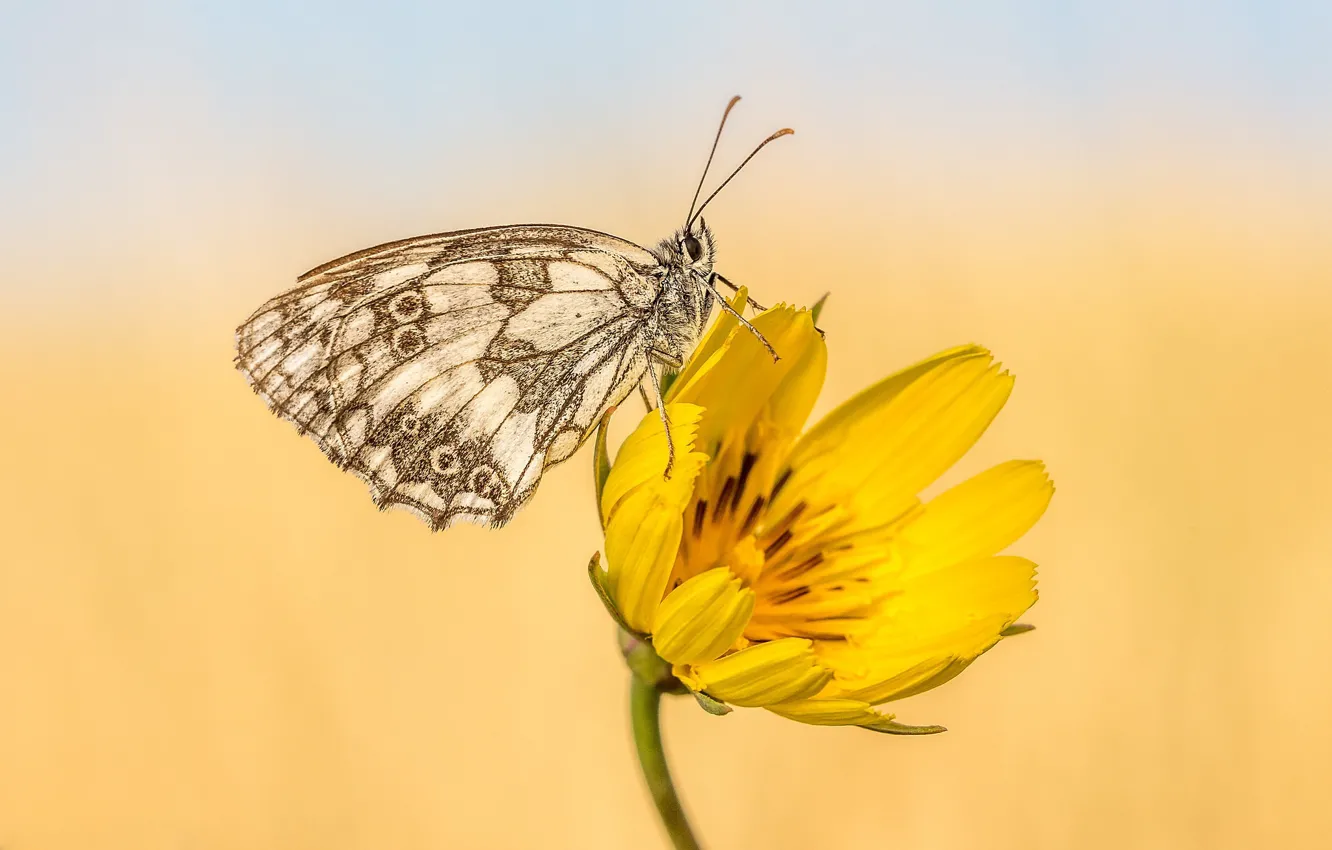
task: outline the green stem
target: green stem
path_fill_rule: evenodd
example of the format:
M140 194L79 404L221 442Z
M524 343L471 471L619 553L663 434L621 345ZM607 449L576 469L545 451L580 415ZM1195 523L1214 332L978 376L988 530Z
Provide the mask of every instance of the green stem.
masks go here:
M672 782L663 747L660 731L660 711L661 691L633 674L630 700L633 733L642 770L662 821L676 850L702 850L692 831Z

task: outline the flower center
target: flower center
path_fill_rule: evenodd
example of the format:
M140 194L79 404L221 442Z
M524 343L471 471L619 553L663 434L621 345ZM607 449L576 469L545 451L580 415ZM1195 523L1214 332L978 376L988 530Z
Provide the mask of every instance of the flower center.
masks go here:
M835 507L815 511L800 502L783 516L769 516L765 510L788 477L750 451L717 458L700 476L692 501L684 516L684 533L668 590L707 570L725 566L757 594L755 610L743 637L746 643L794 636L839 642L860 628L879 602L869 576L875 566L857 558L852 545L836 537L844 514Z
M762 517L767 498L767 486L758 487L753 479L759 455L746 451L734 462L728 463L723 459L711 464L700 477L690 506L685 513L685 531L670 585L670 589L695 575L718 566L728 566L750 586L757 580L762 569L763 551L757 548L753 533Z

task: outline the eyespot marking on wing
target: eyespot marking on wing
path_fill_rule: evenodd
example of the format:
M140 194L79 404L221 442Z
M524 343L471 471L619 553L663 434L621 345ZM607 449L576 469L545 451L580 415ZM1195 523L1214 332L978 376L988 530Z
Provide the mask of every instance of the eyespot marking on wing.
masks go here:
M543 225L442 234L368 249L310 270L295 289L267 301L237 332L237 365L272 410L311 437L332 461L367 481L377 505L406 507L440 529L456 521L507 522L537 487L543 469L571 454L606 407L627 395L645 365L641 294L661 285L658 277L645 278L657 261L649 252L601 233Z

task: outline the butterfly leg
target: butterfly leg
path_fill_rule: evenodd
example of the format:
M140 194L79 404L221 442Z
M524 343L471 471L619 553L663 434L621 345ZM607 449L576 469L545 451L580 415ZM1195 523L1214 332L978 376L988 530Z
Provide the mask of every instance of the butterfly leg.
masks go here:
M735 292L739 292L739 287L721 275L714 272L712 275L713 280L721 282ZM757 312L762 312L766 309L759 304L751 297L747 297L747 302L749 307ZM816 326L815 330L823 337L827 336L824 331Z
M662 420L667 443L668 455L667 463L663 478L669 479L674 465L675 457L675 450L668 416L661 389L659 377L653 363L653 360L673 368L679 368L683 365L679 360L666 353L653 349L649 351L647 370L654 392L657 409Z
M752 333L766 349L775 363L781 359L773 347L758 329L753 326L742 314L735 310L727 300L714 288L719 305L724 311L729 313L737 319L739 323Z
M712 275L713 280L720 282L735 292L739 292L739 287L721 275L714 272ZM752 297L747 296L747 303L750 308L757 312L762 312L767 309L754 300Z

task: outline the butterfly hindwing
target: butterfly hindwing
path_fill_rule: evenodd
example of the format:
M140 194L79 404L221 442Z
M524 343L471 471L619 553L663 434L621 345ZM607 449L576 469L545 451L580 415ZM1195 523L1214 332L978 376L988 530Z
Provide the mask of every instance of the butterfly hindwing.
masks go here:
M545 467L568 457L586 437L607 407L619 401L640 379L646 366L645 312L655 296L654 256L632 244L595 232L556 226L528 226L459 232L392 243L326 264L303 276L297 288L267 303L238 330L238 366L272 410L312 437L331 460L365 478L378 505L406 505L439 529L461 519L502 526L532 493Z

